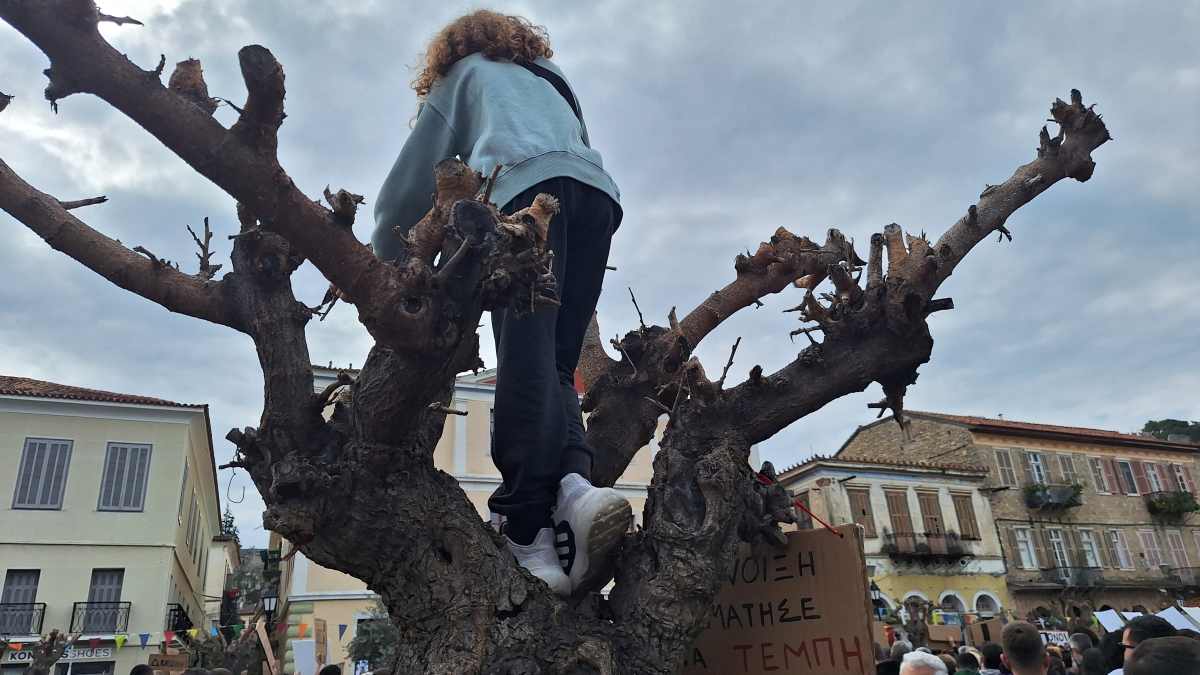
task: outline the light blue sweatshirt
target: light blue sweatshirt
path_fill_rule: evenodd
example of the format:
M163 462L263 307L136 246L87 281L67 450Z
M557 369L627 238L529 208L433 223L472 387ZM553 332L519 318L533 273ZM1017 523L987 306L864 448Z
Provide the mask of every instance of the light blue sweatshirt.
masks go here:
M491 200L501 207L523 191L547 179L567 176L603 191L619 203L619 189L603 167L600 154L590 147L586 126L552 84L519 65L506 61L493 61L478 53L460 59L432 88L419 109L415 125L383 185L375 204L376 229L372 238L375 253L385 261L398 257L401 245L392 228L398 226L405 230L416 224L431 208L434 189L433 167L440 161L457 155L473 169L487 177L498 163L502 168L491 193ZM563 77L560 70L549 60L539 58L535 63Z

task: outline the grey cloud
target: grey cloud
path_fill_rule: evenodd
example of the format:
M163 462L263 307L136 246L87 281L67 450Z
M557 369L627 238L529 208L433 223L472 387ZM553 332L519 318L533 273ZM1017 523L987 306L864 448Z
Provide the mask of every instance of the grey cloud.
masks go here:
M862 243L888 221L936 236L973 201L985 182L997 183L1030 158L1050 101L1077 86L1105 115L1117 140L1097 152L1098 172L1088 184L1059 184L1009 221L1017 241L980 244L943 290L959 308L933 318L934 354L908 398L914 408L1134 430L1148 417L1200 418L1198 285L1191 272L1200 249L1197 180L1200 175L1200 77L1190 36L1200 33L1200 6L1189 4L1010 3L992 6L842 3L821 7L766 2L731 11L728 3L594 2L587 7L540 0L504 6L548 26L560 62L578 91L593 139L622 188L626 221L615 242L600 313L606 336L637 325L625 288L632 285L648 318L661 323L672 305L685 312L732 277L732 258L784 226L819 240L834 225ZM146 28L105 27L106 34L136 62L148 67L164 52L169 62L200 57L213 95L242 99L235 50L245 43L267 44L286 66L289 94L280 157L300 187L315 198L327 183L373 197L405 137L416 103L407 85L425 39L468 4L308 3L185 0L142 15ZM0 248L0 371L212 404L219 458L229 458L224 430L256 421L261 383L251 344L241 336L167 313L102 282L9 222L11 244ZM40 99L44 58L11 29L0 27L0 89L19 96L0 118L0 155L39 187L62 197L79 197L101 188L113 201L81 212L89 222L122 241L142 243L192 270L192 245L182 226L209 216L220 237L235 227L230 201L120 116L95 100L72 96L53 117ZM795 317L779 313L800 299L787 291L719 328L698 350L709 369L720 369L735 338L744 337L731 378L741 379L755 362L771 370L787 363L802 345L786 339ZM836 448L854 427L874 418L864 405L880 396L876 388L832 403L764 444L763 455L783 465ZM339 306L328 321L309 326L311 353L316 362L360 363L370 345L351 308ZM252 487L236 510L245 536L264 541ZM315 303L326 283L309 267L296 278L298 295ZM355 230L365 239L372 226L366 214ZM489 330L484 330L484 359L493 362ZM116 0L105 10L126 13Z

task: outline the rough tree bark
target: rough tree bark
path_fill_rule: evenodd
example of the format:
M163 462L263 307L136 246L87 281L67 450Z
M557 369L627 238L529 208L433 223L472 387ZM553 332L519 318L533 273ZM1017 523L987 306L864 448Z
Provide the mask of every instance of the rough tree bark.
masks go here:
M25 643L20 646L23 651L28 651L32 654L32 658L27 665L23 675L50 675L55 664L63 655L67 649L78 640L80 634L71 634L63 633L56 629L52 629L49 634L32 643ZM0 639L0 658L8 650L13 649L13 645L4 639Z
M649 439L661 414L670 419L655 465L642 531L628 536L618 561L617 584L606 607L586 597L562 601L518 567L451 477L433 467L432 450L440 434L456 373L478 366L476 328L482 312L501 305L525 312L554 301L544 245L545 209L504 218L480 194L483 180L454 160L438 165L436 200L399 260L379 260L350 230L360 196L325 190L326 207L299 191L278 162L276 132L283 119L284 71L265 47L248 46L239 55L248 97L231 129L218 124L198 61L181 61L167 87L161 82L164 60L154 70L141 69L107 43L96 28L105 18L90 0L0 0L0 15L49 57L47 97L53 104L74 93L92 93L120 110L236 200L240 230L232 250L232 271L216 280L205 238L199 274L187 274L142 248L130 250L80 221L58 200L33 188L0 161L0 207L62 251L105 278L168 309L233 328L253 338L264 374L264 412L258 424L227 435L268 506L263 521L318 563L356 576L380 593L401 633L400 673L672 673L696 634L740 539L779 538L777 523L794 517L780 488L760 485L747 463L749 448L830 401L879 381L886 397L876 407L892 409L903 425L903 395L933 348L925 317L952 304L933 295L969 251L992 232L1007 235L1006 218L1062 178L1087 181L1094 168L1090 153L1110 138L1102 122L1075 90L1051 107L1056 136L1043 127L1037 157L999 185L990 185L936 243L889 225L871 238L866 262L836 229L820 244L781 228L752 255L737 256L734 279L679 320L673 309L665 326L642 326L611 342L622 359L609 358L593 325L582 362L589 440L598 448L597 482L612 483ZM738 311L790 286L799 287L807 345L789 365L769 375L756 365L745 382L729 388L709 377L692 352L708 333ZM294 298L289 274L310 261L355 308L376 343L347 397L328 391L315 395L304 327L315 311Z

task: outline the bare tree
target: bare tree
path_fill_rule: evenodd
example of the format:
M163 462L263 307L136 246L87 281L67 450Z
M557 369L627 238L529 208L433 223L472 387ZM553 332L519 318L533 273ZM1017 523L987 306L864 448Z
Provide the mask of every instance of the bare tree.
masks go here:
M65 654L66 650L78 640L80 634L69 634L61 632L57 629L52 629L48 635L40 637L36 642L22 644L21 649L31 654L23 675L49 675L57 661ZM12 649L12 643L0 637L0 658L4 655L5 651Z
M680 319L672 309L667 326L643 325L612 342L621 360L607 357L594 324L581 363L590 442L598 448L596 483L610 485L650 438L659 415L669 414L640 531L625 540L609 604L559 599L519 568L449 475L435 469L431 453L443 427L456 373L478 366L476 330L482 311L502 306L524 311L551 301L543 240L546 213L504 218L480 194L483 180L455 160L438 165L435 201L400 260L380 260L351 233L358 196L325 190L326 207L300 191L277 161L275 135L283 119L284 74L269 50L249 45L238 53L248 95L230 129L219 124L198 61L181 62L165 87L161 80L165 58L152 70L138 67L104 40L96 26L107 19L90 0L0 0L0 15L49 56L47 97L52 104L74 93L93 93L125 114L236 200L241 228L233 243L232 270L217 280L204 237L198 274L189 274L142 248L130 250L85 224L56 199L31 187L0 161L0 207L66 254L111 281L168 309L229 327L253 338L264 375L264 412L257 426L228 433L238 452L232 464L248 469L267 506L263 524L291 540L312 560L362 579L382 596L401 634L397 668L410 673L673 673L698 630L739 541L779 536L776 523L793 517L780 488L762 484L747 465L749 448L836 398L880 382L886 397L874 407L892 410L903 425L903 395L932 351L926 316L953 305L934 294L970 250L989 235L1010 236L1004 222L1014 211L1065 177L1085 182L1095 169L1090 153L1111 137L1077 90L1050 108L1057 134L1042 129L1036 157L999 185L989 185L935 243L890 224L872 237L865 262L841 233L831 229L822 245L781 228L753 254L736 257L734 279ZM800 289L799 315L808 344L789 365L769 375L756 365L737 387L710 379L692 352L707 334L739 310L792 285ZM336 287L330 293L355 305L374 345L348 397L315 394L304 328L315 311L294 298L289 275L308 260Z

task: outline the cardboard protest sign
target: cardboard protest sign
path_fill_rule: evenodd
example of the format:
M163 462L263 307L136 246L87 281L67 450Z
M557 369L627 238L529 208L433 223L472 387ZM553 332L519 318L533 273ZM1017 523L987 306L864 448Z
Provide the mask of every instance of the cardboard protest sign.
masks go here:
M971 643L977 646L989 642L999 642L1004 623L999 618L994 618L970 624L969 628Z
M748 674L801 675L873 674L875 669L872 639L872 616L867 587L861 530L855 524L837 527L844 537L824 529L789 532L787 548L776 548L764 543L753 548L743 544L729 578L716 598L706 627L689 652L681 675L744 675Z
M956 625L927 625L929 647L947 648L953 645L957 645L962 643L962 631L960 626Z
M189 666L188 654L169 654L153 653L148 656L148 665L153 669L171 672L186 670Z

